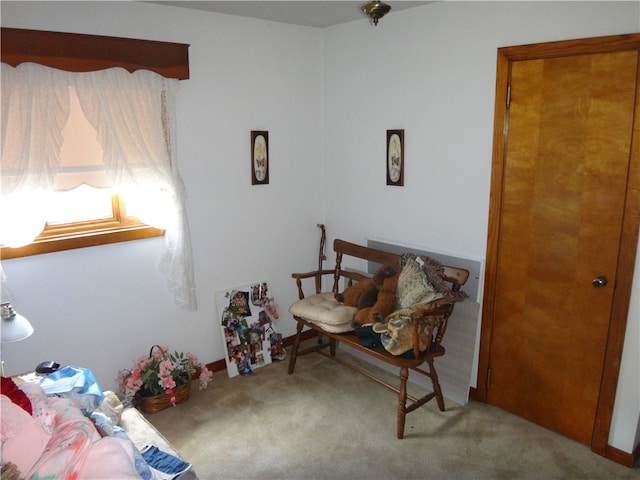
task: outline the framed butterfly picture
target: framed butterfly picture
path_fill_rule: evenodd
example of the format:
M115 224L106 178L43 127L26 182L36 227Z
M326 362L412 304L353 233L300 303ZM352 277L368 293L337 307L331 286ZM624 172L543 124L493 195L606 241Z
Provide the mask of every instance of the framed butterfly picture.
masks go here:
M269 184L269 168L268 131L251 131L251 161L252 185Z
M404 186L404 130L387 130L386 169L387 185L398 186Z

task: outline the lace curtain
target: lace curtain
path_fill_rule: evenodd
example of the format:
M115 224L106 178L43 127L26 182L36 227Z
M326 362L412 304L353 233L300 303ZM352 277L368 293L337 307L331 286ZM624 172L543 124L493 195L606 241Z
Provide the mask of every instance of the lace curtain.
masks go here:
M12 227L2 229L0 242L12 246L29 243L41 232L47 215L47 197L53 190L53 179L60 170L60 149L63 140L61 132L69 116L69 85L75 88L83 113L96 130L99 142L103 150L106 170L113 182L113 189L124 197L143 222L165 230L165 247L160 263L160 271L167 274L169 290L174 293L177 306L189 310L197 309L189 228L185 208L186 193L176 165L175 128L175 94L179 80L165 78L153 72L142 70L131 73L119 68L84 73L68 72L26 62L15 68L2 63L2 158L0 206L3 212L3 223ZM11 230L13 239L6 236Z

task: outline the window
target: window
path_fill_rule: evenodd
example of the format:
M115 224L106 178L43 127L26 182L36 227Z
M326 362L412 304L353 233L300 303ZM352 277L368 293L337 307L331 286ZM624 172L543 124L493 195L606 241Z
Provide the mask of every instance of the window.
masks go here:
M167 275L168 284L178 306L188 310L197 310L192 255L185 204L186 194L176 165L175 126L175 94L179 79L189 78L188 45L142 40L53 32L3 28L0 44L2 64L2 160L0 172L0 209L3 214L3 227L0 234L10 233L30 241L40 234L43 225L48 221L47 230L21 254L36 254L36 247L50 251L126 240L159 234L164 230L164 250L160 259L160 270ZM62 160L63 135L75 95L88 122L96 130L98 146L102 149L101 161L97 161L83 151L80 162ZM103 215L91 212L89 221L77 216L72 223L66 213L50 214L51 206L59 202L52 199L69 196L58 194L94 180L98 189L112 188ZM4 245L14 245L13 241L0 240ZM141 224L152 225L155 231Z
M43 231L28 245L14 248L2 245L1 258L6 259L137 239L163 235L165 231L150 226L139 220L135 213L127 210L125 199L111 190L112 181L106 174L103 159L103 151L96 139L97 133L83 113L74 87L69 87L70 108L68 121L62 131L63 140L61 148L61 168L54 178L54 191L49 195L47 203L49 209Z

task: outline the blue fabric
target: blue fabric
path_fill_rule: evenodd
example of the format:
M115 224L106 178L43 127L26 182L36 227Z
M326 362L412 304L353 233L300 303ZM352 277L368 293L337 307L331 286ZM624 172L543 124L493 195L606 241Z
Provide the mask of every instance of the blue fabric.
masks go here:
M104 398L103 392L94 375L90 369L72 366L66 366L40 379L39 384L48 396L57 396L74 400L85 414L89 415L103 402Z
M185 472L191 468L191 464L184 461L166 452L162 451L157 446L145 446L141 451L142 456L149 466L163 473L175 476Z

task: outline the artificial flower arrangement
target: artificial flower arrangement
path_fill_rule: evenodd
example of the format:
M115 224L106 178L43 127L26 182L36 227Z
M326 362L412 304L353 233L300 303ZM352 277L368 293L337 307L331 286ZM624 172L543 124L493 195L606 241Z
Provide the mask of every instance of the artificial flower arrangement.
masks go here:
M191 353L174 352L170 354L167 347L161 347L155 344L151 349L149 356L143 356L138 359L130 370L122 370L118 372L116 381L125 400L132 401L137 397L151 397L165 393L169 396L169 400L172 405L176 406L176 389L187 384L194 378L195 374L199 371L199 386L201 390L206 388L211 380L213 373L200 363L197 357Z

